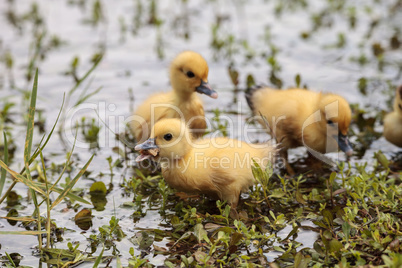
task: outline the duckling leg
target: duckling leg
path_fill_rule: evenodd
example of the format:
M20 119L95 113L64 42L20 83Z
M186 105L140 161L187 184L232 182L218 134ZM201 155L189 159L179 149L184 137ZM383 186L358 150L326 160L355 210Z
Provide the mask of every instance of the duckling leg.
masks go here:
M285 165L286 170L289 175L291 176L295 175L295 172L291 166L288 161L288 153L286 149L285 150L281 150L280 153L280 157L282 158L283 162Z

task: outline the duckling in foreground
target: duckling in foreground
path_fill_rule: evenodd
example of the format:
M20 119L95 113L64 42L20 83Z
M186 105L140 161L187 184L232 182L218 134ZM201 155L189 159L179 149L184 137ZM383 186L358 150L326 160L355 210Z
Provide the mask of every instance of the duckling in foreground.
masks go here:
M201 139L197 140L193 139L185 122L178 119L165 119L157 122L152 129L150 138L143 143L136 146L135 149L140 151L141 155L136 158L137 162L150 158L161 163L162 174L167 183L175 189L189 193L200 193L207 194L215 198L226 200L234 208L237 206L240 193L247 190L254 182L252 171L253 160L257 163L264 169L268 164L273 162L274 158L275 148L267 144L250 144L237 140L222 137Z
M196 93L205 94L215 99L218 97L217 93L212 89L208 83L208 66L206 61L200 54L190 51L184 51L177 56L172 62L170 66L170 80L172 87L172 91L165 93L158 93L151 96L140 105L134 114L131 127L137 142L145 141L149 136L152 124L164 118L180 118L190 123L190 128L194 131L195 137L202 136L206 128L203 105Z
M397 88L394 103L394 111L386 115L384 119L384 130L383 134L386 139L390 142L399 147L402 147L402 85L401 85Z
M266 87L255 87L246 90L246 98L249 105L254 114L257 115L261 112L266 118L269 124L270 128L277 140L282 145L283 149L281 153L284 158L287 169L289 173L294 174L294 173L287 161L287 149L305 145L310 153L314 154L338 151L338 147L349 156L353 153L347 134L351 119L351 110L347 101L339 95L328 93L319 93L297 88L285 90L278 90ZM259 118L259 122L265 127L264 122Z

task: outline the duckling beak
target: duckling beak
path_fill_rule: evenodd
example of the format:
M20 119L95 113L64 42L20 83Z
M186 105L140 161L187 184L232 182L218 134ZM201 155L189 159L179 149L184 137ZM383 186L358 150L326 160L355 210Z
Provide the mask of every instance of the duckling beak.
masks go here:
M136 158L136 162L140 162L146 160L144 159L149 159L153 158L159 154L160 149L155 143L155 138L150 138L144 142L135 146L135 150L140 151L140 155Z
M202 81L200 87L199 85L196 89L197 92L201 94L205 94L211 97L212 98L217 99L218 97L218 96L217 92L212 89L208 82Z
M347 136L342 134L343 133L339 133L338 135L338 139L337 139L339 147L347 156L351 156L353 154L353 150L350 144L350 142Z

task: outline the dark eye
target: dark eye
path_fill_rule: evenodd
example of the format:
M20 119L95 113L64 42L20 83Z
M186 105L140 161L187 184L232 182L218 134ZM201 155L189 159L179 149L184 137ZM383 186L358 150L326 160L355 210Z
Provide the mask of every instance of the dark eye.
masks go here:
M173 137L172 134L168 133L164 135L164 139L167 141L170 141L172 138Z
M402 105L400 104L398 104L400 110L402 110Z
M332 125L334 125L334 122L332 120L328 120L327 123L327 124Z
M189 78L193 78L195 76L193 72L192 71L188 71L186 74Z

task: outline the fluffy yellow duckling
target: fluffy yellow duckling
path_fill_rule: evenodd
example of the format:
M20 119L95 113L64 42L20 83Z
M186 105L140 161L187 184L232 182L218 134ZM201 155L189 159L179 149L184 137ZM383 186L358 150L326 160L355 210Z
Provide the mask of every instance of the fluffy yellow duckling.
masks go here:
M137 159L138 162L150 158L161 163L162 174L167 183L175 189L189 193L200 193L207 194L215 198L226 200L234 208L237 206L240 193L247 190L253 184L254 180L251 167L254 160L264 168L273 160L275 149L271 146L267 144L250 144L237 140L221 137L217 138L193 139L185 122L178 119L164 119L156 123L152 129L150 138L143 143L136 146L134 150L139 150L141 154Z
M337 151L338 147L348 155L353 153L347 135L348 130L351 119L351 110L347 101L339 95L328 93L319 93L301 89L278 90L265 87L255 87L247 90L246 95L247 102L255 115L259 115L260 111L264 117L265 116L278 141L284 148L282 154L287 161L287 149L305 145L313 155L317 155L316 152L323 153ZM285 162L287 169L293 173L288 163ZM265 125L260 119L260 123L265 127Z
M394 111L386 115L384 119L384 132L383 134L386 139L390 142L399 147L402 147L402 85L397 88L396 92L396 96L394 102Z
M166 93L158 93L151 96L140 105L134 114L131 126L137 142L142 142L148 138L153 124L158 121L164 118L180 118L190 123L190 128L194 130L194 136L202 136L206 127L202 102L196 93L202 93L216 99L219 95L212 89L208 83L208 66L206 61L200 54L190 51L186 51L179 54L172 62L170 66L170 80L173 90Z

